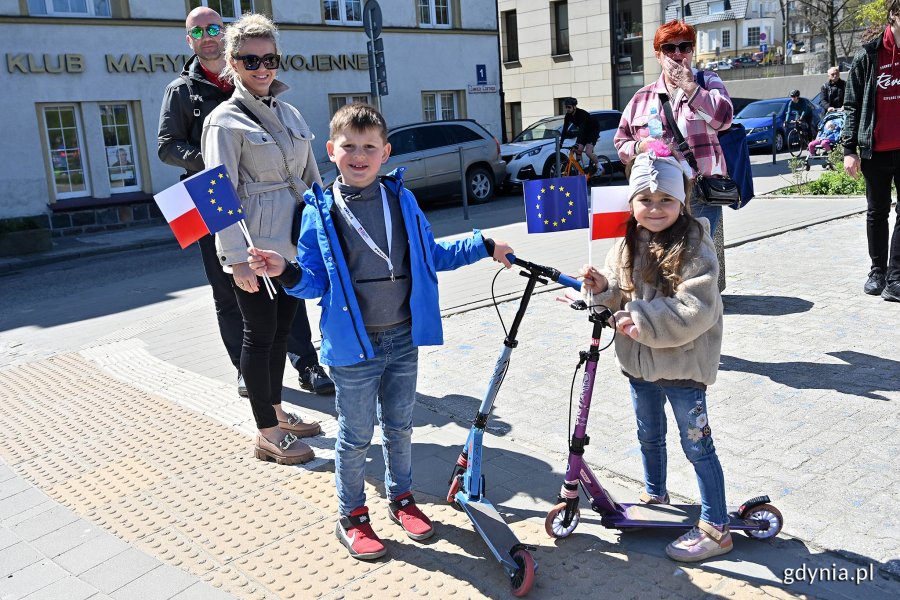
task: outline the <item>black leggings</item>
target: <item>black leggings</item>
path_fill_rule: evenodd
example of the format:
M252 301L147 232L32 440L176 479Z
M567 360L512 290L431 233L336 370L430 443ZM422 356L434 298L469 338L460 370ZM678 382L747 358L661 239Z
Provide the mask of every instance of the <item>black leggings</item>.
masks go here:
M866 182L867 210L866 224L868 247L872 267L879 267L887 270L887 276L890 281L900 280L900 204L895 208L896 216L891 234L890 214L892 201L891 194L892 185L900 191L900 151L872 152L872 158L861 160L861 170Z
M240 361L240 369L244 379L255 420L258 429L277 426L278 422L273 405L280 404L287 349L287 339L296 313L302 301L286 293L276 285L278 292L273 299L269 298L263 281L258 278L259 292L249 293L235 287L235 293L243 318L244 330ZM301 318L306 319L305 310Z

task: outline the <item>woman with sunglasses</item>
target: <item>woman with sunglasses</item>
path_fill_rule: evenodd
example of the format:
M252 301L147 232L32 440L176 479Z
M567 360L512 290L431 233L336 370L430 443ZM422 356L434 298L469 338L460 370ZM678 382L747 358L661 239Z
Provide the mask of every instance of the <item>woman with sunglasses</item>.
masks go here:
M321 180L311 145L313 134L297 109L276 98L289 88L275 78L280 64L277 29L271 20L259 14L247 14L228 27L225 33L225 67L221 75L235 86L232 97L214 110L205 122L201 142L203 158L207 167L224 165L237 189L245 216L244 221L255 246L275 249L285 256L296 256L297 234L293 232L305 190ZM282 381L285 367L288 335L293 318L307 319L302 300L280 292L270 298L262 282L247 265L247 243L237 223L215 235L218 258L225 271L232 274L238 304L243 318L244 332L240 363L258 432L255 451L257 458L287 464L307 462L314 457L312 449L297 438L318 435L320 424L307 422L281 408Z
M671 125L667 121L659 95L667 95L677 125L696 160L699 172L705 176L728 175L725 159L718 140L718 133L731 127L733 107L723 82L715 72L704 71L705 89L695 81L695 71L691 68L696 40L696 31L691 25L675 20L660 26L654 37L654 49L662 70L658 80L638 90L624 110L614 141L622 164L629 164L637 154L647 151L652 140L648 127L652 107L656 109L663 126L663 141L674 147ZM708 218L710 225L710 235L714 234L721 216L721 207L706 205L695 196L691 200L690 209L693 216Z

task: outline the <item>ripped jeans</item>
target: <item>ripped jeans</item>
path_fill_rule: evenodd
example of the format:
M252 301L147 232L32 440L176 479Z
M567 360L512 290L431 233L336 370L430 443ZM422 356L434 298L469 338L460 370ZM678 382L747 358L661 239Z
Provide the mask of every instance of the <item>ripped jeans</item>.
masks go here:
M666 482L667 461L666 446L667 421L665 411L666 398L671 405L679 428L682 448L687 458L694 466L700 491L702 520L714 525L721 525L729 522L726 505L723 472L715 451L706 406L706 391L700 389L657 384L629 378L632 399L637 421L637 432L642 454L646 491L650 495L661 497L667 493Z

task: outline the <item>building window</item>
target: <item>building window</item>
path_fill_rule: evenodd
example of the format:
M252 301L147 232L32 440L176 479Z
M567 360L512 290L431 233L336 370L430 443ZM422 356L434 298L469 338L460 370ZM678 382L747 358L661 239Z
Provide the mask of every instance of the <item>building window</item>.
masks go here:
M52 168L55 193L56 198L61 199L89 195L85 174L82 130L78 113L74 105L44 106L43 115L50 156L49 164Z
M358 25L362 24L362 0L323 0L323 9L326 23L333 24L343 24Z
M722 39L721 48L731 48L731 43L730 36L731 32L730 30L721 30L721 41Z
M747 30L748 46L756 46L760 45L760 27L749 27Z
M506 113L507 119L507 131L509 139L513 139L521 133L522 129L522 110L520 102L507 103L507 109Z
M570 49L569 44L569 31L567 1L551 2L551 13L553 21L552 25L553 39L551 40L552 46L552 52L555 56L568 54Z
M28 0L29 14L34 15L85 17L111 17L110 0Z
M454 91L438 91L434 92L423 92L422 96L423 116L423 121L433 121L453 119L459 118L458 101L458 96L460 92Z
M336 95L329 95L329 101L330 115L333 116L342 106L355 102L360 102L370 104L370 98L368 94L338 94Z
M419 26L449 28L451 24L450 4L450 0L417 0Z
M517 25L517 14L515 10L502 12L503 36L503 40L505 48L505 62L514 62L519 60L518 36Z
M238 19L244 14L250 12L255 12L253 4L253 0L191 0L190 5L192 9L202 6L211 8L219 13L225 22Z
M719 0L715 1L710 1L708 4L708 14L712 14L723 13L726 9L724 0Z
M133 132L133 121L128 104L117 103L115 104L100 104L101 127L104 143L107 168L111 194L140 190L140 185L138 171L136 164L136 149Z

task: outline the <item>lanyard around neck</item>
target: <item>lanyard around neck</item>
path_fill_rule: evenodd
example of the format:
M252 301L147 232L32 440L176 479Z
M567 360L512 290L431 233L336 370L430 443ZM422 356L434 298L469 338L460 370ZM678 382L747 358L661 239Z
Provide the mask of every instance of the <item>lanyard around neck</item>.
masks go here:
M336 182L332 190L335 203L338 207L341 214L351 228L355 230L366 244L373 252L384 260L390 273L391 281L395 281L394 268L390 257L392 241L392 220L385 187L379 183L382 201L387 242L387 254L382 250L374 241L345 202L339 189L339 183Z

